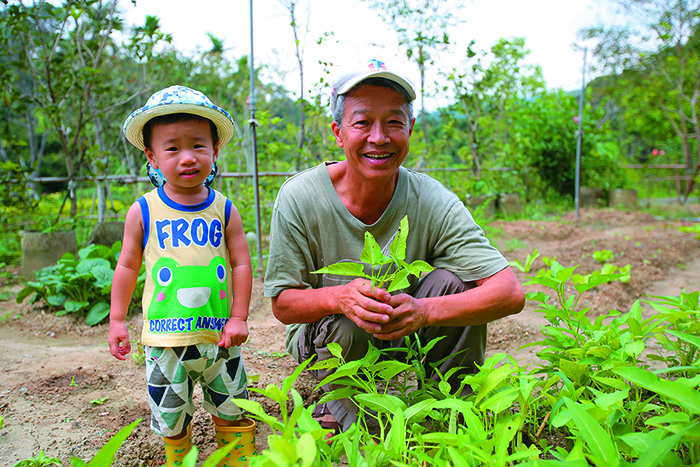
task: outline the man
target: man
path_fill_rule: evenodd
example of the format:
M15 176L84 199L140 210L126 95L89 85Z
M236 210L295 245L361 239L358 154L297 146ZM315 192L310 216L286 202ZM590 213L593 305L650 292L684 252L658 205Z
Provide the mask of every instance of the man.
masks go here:
M525 296L507 261L488 241L459 198L431 177L401 167L409 151L409 141L415 121L413 114L414 89L408 80L379 61L371 60L368 65L336 78L330 103L335 121L331 125L337 144L345 151L344 161L324 163L292 177L281 187L273 210L268 264L265 280L265 295L271 297L273 313L287 328L287 350L300 362L315 354L319 360L331 358L326 346L331 342L340 343L347 361L364 357L370 342L379 349L404 346L404 337L416 333L424 344L439 336L444 338L428 353L428 364L460 352L437 365L441 375L456 366L464 369L452 375L449 382L455 390L464 374L473 372L484 360L487 322L522 311ZM405 292L392 295L371 285L367 279L311 274L319 269L342 260L358 260L364 244L364 233L369 230L382 248L388 248L405 214L410 222L405 261L424 260L437 269L419 281L415 280ZM345 430L357 420L357 408L348 399L326 403L331 416L326 413L323 422L335 418ZM313 375L320 380L330 373L316 370ZM427 373L436 379L430 367Z

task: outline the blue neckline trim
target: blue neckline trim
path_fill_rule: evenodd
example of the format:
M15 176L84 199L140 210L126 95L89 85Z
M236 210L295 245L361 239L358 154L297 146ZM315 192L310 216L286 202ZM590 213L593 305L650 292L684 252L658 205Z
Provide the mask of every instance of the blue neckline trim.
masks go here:
M184 205L176 202L170 199L165 192L163 186L157 187L157 192L160 198L165 204L173 209L185 212L196 212L201 211L211 206L215 198L215 192L211 188L207 187L208 193L207 199L200 203L193 205Z

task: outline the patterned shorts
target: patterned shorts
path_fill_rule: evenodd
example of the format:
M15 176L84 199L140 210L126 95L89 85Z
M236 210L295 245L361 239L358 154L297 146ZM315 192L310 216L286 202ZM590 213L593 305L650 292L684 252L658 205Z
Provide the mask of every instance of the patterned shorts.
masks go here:
M200 382L203 394L203 408L209 413L225 420L235 420L242 416L242 410L231 400L237 398L248 399L246 372L240 357L240 346L227 349L216 344L197 344L192 346L168 348L144 346L146 357L146 369L151 416L151 429L159 435L170 437L179 434L189 425L195 410L192 398L195 383Z

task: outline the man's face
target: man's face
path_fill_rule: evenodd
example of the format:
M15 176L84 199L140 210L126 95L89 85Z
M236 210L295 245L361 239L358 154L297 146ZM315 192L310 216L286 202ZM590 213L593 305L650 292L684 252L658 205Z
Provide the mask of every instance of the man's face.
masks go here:
M414 122L409 120L408 105L403 95L393 89L371 85L361 85L346 96L344 113L340 129L335 121L332 126L338 146L343 148L350 168L363 177L370 180L388 179L394 175L408 154L410 138Z

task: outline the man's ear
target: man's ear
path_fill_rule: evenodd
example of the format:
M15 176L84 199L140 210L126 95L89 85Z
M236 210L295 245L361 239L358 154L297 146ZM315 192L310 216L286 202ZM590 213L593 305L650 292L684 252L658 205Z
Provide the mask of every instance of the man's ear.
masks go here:
M158 165L156 161L155 156L152 150L148 148L144 148L144 152L148 161L151 165L154 168L158 168Z
M409 138L412 134L412 133L416 120L416 118L413 118L410 124L409 134Z
M333 133L337 143L338 147L342 148L345 146L341 137L341 129L339 125L338 125L336 121L333 121L331 125Z

